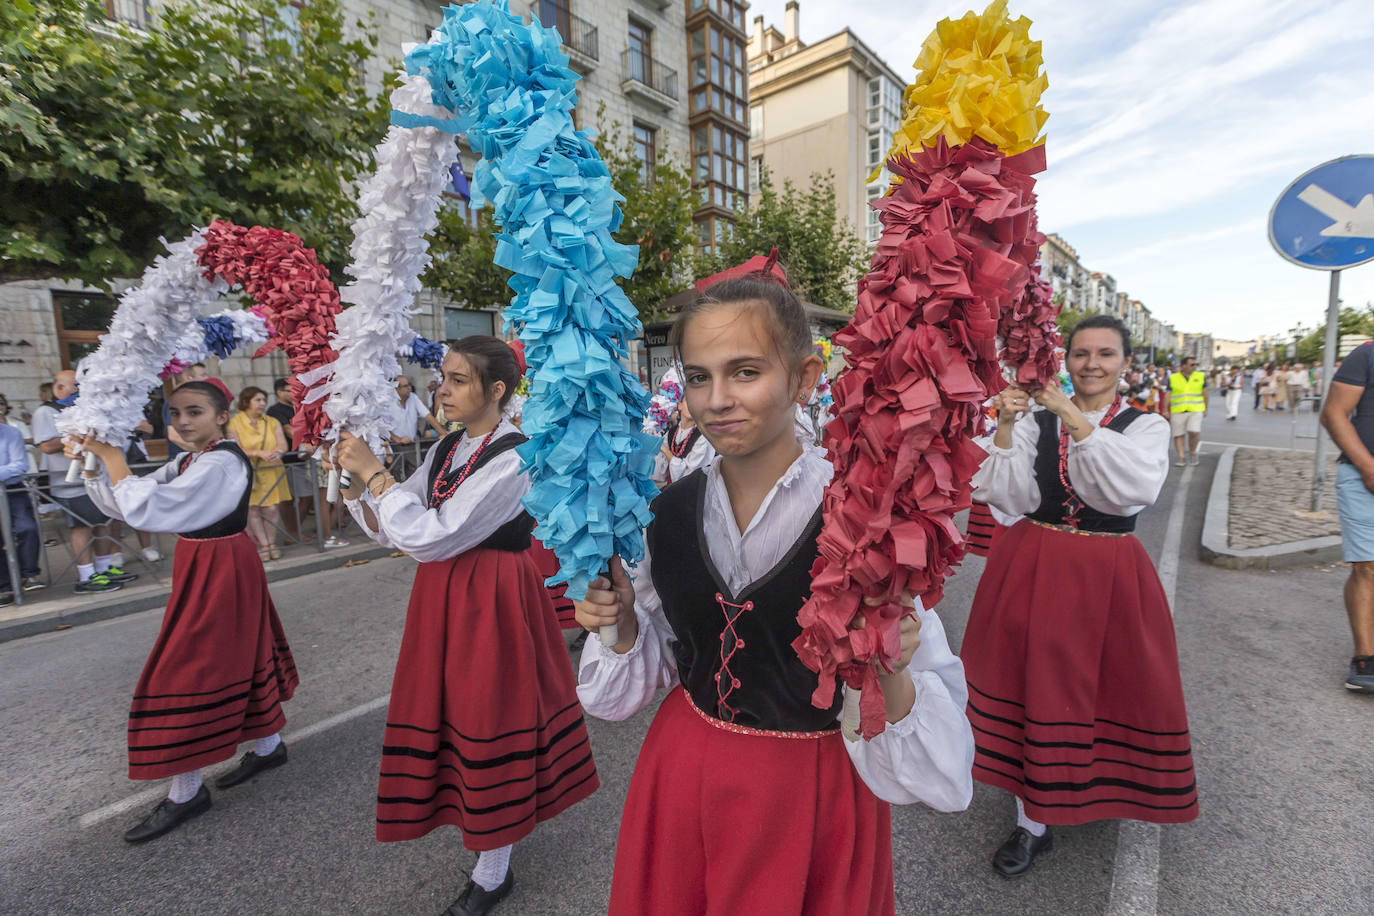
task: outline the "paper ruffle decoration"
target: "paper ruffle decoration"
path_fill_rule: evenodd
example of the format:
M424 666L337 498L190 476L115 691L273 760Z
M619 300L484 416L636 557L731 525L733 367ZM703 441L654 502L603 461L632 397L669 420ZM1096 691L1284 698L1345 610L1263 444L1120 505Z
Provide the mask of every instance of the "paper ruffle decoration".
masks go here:
M904 141L886 163L895 180L889 194L874 203L884 226L867 275L861 279L855 318L832 339L846 351L845 368L834 384L836 417L826 426L824 442L836 472L824 495L820 555L813 569L812 595L798 616L804 632L792 643L800 659L820 676L813 702L824 709L833 701L836 677L861 690L861 733L869 739L885 728L885 703L876 677L899 655L899 622L907 610L895 602L869 607L862 599L911 593L929 608L942 598L944 580L963 555L963 538L952 517L970 505L970 481L985 454L973 440L984 431L983 402L1004 386L995 341L1000 330L1023 378L1040 378L1053 360L1053 317L1035 272L1042 237L1035 226L1034 174L1044 169L1043 146L1010 157L995 141L1021 150L1035 140L1045 117L1038 108L1040 47L1027 39L1028 20L1007 21L1004 0L996 0L983 15L940 23L922 52L918 82L909 89Z
M636 310L614 280L632 275L638 250L611 239L623 216L608 171L588 137L572 125L576 79L557 33L514 16L504 2L481 1L447 9L430 43L414 48L405 59L411 78L425 76L433 88L433 102L448 111L437 115L394 110L393 124L461 133L482 157L471 178L472 204L491 201L499 231L495 261L515 274L509 281L515 295L504 316L524 344L532 393L523 410L523 431L530 439L518 449L533 482L524 504L538 522L541 541L557 555L561 571L550 582L568 582L568 596L579 599L613 554L633 563L643 557L642 529L651 519L647 501L657 493L650 477L658 441L640 431L650 396L622 363L642 328Z
M645 433L661 437L666 434L676 414L678 404L683 396L681 376L677 366L673 364L665 373L655 394L650 402L643 428Z
M103 442L122 446L142 419L147 397L166 372L191 365L212 353L225 357L234 346L268 341L255 356L281 345L294 374L332 356L327 343L339 305L326 271L293 234L259 227L248 229L220 220L173 245L146 270L140 283L122 295L111 326L97 350L83 361L77 379L82 396L74 406L58 414L58 428L65 436L82 437L91 432ZM203 319L199 313L234 286L241 286L256 302L252 310L231 309ZM318 438L317 418L298 409L293 427L307 442Z
M333 441L341 428L366 441L372 450L381 455L391 428L390 406L395 400L394 379L403 373L398 357L407 358L418 335L408 326L421 285L420 277L431 262L426 237L437 225L437 211L459 151L452 135L431 127L392 127L374 153L375 169L358 194L361 217L352 225L354 239L350 247L351 263L345 270L354 279L341 290L341 298L352 305L341 314L333 344L339 358L306 377L306 383L319 385L310 401L320 404L333 425L324 438ZM446 113L431 103L432 88L423 77L409 75L391 95L392 108L423 116L442 116Z
M405 352L405 356L408 361L429 369L439 369L447 350L445 345L421 336L417 334Z

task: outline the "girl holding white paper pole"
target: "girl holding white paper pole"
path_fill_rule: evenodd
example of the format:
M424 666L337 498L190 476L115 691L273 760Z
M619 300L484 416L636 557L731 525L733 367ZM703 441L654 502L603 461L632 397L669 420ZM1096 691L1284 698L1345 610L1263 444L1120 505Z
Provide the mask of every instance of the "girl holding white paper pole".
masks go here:
M389 705L379 784L377 838L382 841L413 840L446 823L460 827L465 847L480 853L470 881L450 911L463 914L486 913L510 892L515 878L508 865L513 844L545 821L593 793L599 785L568 657L544 580L530 553L532 520L520 504L530 485L515 449L526 438L501 416L520 375L515 353L498 338L482 335L459 339L445 358L438 396L447 416L465 425L432 448L415 475L398 484L362 440L342 432L335 462L351 476L352 486L342 492L347 505L371 538L411 554L419 563Z
M895 910L888 803L924 803L943 811L963 810L971 798L972 735L964 712L964 675L934 611L917 607L902 623L900 656L893 672L879 674L889 726L872 741L845 741L839 733L843 686L824 710L811 705L819 676L802 664L791 644L802 633L797 615L810 592L820 524L822 492L833 471L820 449L799 440L794 419L821 375L802 307L770 260L757 270L753 262L727 272L681 313L673 331L691 410L720 457L665 489L654 504L647 556L632 581L615 559L610 580L596 579L576 613L589 630L616 624L620 639L613 647L593 632L583 652L578 693L588 713L619 721L649 704L660 687L674 687L659 709L639 757L621 823L610 905L611 914L891 914Z

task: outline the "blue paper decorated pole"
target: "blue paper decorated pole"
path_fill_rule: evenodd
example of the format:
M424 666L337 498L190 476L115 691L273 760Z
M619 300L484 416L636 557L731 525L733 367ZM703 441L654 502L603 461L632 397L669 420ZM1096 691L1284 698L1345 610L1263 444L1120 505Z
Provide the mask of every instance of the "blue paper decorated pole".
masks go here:
M524 345L532 388L521 428L530 439L518 449L533 484L523 503L537 521L540 540L556 554L561 570L549 583L568 582L568 596L583 599L589 583L617 555L633 564L644 557L642 530L652 518L647 503L657 491L650 478L658 440L640 432L650 395L625 365L629 342L643 331L636 310L614 280L632 275L638 251L611 238L623 218L609 172L587 135L572 125L577 76L569 67L557 32L513 15L504 1L448 7L430 42L414 49L405 57L408 72L429 79L435 105L455 113L451 120L392 111L393 124L409 127L432 126L464 135L481 157L471 179L472 206L490 201L499 227L495 262L515 273L509 284L516 294L504 315ZM603 628L602 642L614 646L618 635Z

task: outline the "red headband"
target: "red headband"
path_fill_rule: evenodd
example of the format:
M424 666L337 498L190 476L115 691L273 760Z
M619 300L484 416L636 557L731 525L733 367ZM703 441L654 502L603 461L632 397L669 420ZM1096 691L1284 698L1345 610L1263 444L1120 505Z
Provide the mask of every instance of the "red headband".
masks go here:
M231 394L226 384L219 377L207 377L203 381L213 386L223 393L228 404L234 404L234 398Z
M767 257L759 255L754 256L742 264L698 281L695 285L698 292L704 292L714 284L732 279L749 277L768 282L774 282L791 291L791 287L784 272L777 264L779 252L775 246Z
M519 377L523 377L528 369L524 353L524 346L522 341L515 340L508 343L515 356Z

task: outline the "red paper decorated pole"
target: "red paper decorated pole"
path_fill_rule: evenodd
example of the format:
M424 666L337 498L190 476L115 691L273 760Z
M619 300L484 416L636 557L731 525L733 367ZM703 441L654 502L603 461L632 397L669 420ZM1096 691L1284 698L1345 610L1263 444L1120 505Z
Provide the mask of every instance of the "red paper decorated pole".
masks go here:
M1007 18L1005 0L997 0L985 12L939 23L917 60L918 79L906 92L904 122L886 166L894 177L891 193L874 203L884 226L867 275L861 279L855 317L832 341L845 351L845 368L834 385L835 414L823 439L836 473L825 493L819 559L813 569L813 594L798 616L804 632L793 644L801 660L821 676L813 701L823 709L833 701L836 677L858 690L861 733L870 739L885 727L885 706L876 676L899 656L899 620L910 611L896 597L907 592L929 608L941 599L945 580L964 553L963 537L952 518L970 505L970 481L985 454L972 440L983 432L983 403L1004 386L997 341L1021 384L1037 387L1056 372L1054 311L1038 271L1038 250L1043 238L1036 227L1034 177L1045 165L1040 133L1046 116L1037 101L1045 86L1038 43L1028 40L1029 20ZM863 598L889 598L873 607Z

